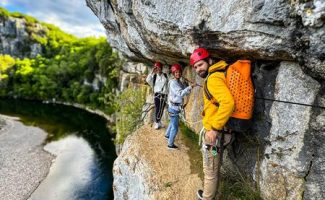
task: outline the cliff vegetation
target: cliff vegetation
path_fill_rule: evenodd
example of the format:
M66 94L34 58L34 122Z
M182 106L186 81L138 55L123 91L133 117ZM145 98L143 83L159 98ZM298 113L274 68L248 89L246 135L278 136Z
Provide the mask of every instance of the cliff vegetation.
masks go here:
M93 37L83 38L78 38L72 35L66 33L53 25L40 22L34 18L20 13L12 13L2 8L0 10L0 19L5 20L11 18L19 18L23 20L26 26L26 31L33 42L35 42L41 45L41 51L36 57L18 57L6 54L0 54L0 96L36 100L59 101L83 104L100 109L109 114L114 113L114 107L112 104L118 83L118 77L120 68L123 62L110 46L104 38L97 38ZM30 51L29 47L26 43L24 51ZM41 24L42 28L38 28Z

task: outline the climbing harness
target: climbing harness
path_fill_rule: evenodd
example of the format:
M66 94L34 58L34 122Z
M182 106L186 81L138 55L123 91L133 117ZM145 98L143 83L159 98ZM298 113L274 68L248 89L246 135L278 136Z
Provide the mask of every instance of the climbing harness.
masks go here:
M179 115L181 113L176 112L178 113L173 113L168 111L169 116L172 117Z

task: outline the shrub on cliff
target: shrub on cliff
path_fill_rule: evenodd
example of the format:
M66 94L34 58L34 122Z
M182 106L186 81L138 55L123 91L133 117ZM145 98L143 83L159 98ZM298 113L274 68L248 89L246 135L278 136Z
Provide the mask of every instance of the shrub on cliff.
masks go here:
M142 108L145 102L146 88L144 87L136 88L132 88L132 87L125 90L117 97L116 102L117 109L116 118L116 129L117 133L115 141L116 144L123 144L123 143L127 136L133 132L141 122Z

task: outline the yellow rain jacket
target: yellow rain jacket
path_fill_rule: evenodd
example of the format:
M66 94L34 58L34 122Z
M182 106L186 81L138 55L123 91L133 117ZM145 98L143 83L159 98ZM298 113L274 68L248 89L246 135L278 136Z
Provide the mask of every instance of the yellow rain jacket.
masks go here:
M207 77L207 84L208 90L218 103L219 107L212 103L206 98L205 94L203 94L204 98L204 109L202 114L203 116L203 125L206 130L221 130L227 122L233 112L234 108L234 100L232 95L226 84L225 74L222 72L215 72ZM224 61L220 61L215 64L209 67L208 71L210 72L216 70L220 70L224 69L228 64Z

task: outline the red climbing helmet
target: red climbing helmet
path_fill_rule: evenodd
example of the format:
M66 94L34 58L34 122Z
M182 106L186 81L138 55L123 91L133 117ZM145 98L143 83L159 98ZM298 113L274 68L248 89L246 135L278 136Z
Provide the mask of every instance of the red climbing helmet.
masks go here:
M173 64L171 67L171 72L173 73L177 71L181 71L182 68L181 65L177 64Z
M197 62L204 59L209 57L210 56L208 51L204 48L198 48L194 50L190 57L190 65L192 65L192 66Z
M162 68L162 63L158 61L154 63L154 67L157 67Z

